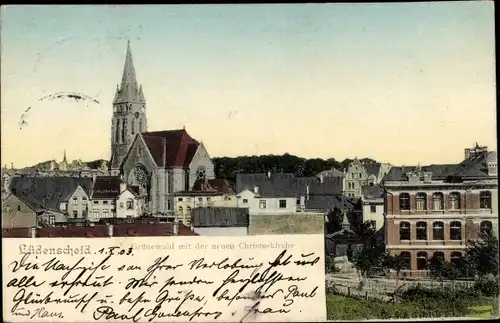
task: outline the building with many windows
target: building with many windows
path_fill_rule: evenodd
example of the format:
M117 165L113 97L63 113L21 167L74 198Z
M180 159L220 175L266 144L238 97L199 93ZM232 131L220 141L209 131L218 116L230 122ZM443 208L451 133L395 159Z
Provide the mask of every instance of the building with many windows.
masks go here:
M496 151L487 151L487 147L476 146L465 150L465 159L459 164L421 166L411 167L405 166L392 168L383 181L385 206L386 244L389 251L406 259L406 270L412 276L427 275L426 267L430 258L438 255L451 262L465 254L467 240L478 238L478 232L488 232L498 236L497 161Z

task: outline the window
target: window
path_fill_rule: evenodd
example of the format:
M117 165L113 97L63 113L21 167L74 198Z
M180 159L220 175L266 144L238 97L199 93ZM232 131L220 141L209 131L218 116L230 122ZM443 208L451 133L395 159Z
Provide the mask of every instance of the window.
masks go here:
M456 265L459 265L462 260L462 253L460 252L455 251L450 254L450 262Z
M182 202L183 200L182 196L181 198L180 196L178 199L179 202Z
M492 233L492 227L493 229L492 222L490 221L482 221L480 224L480 231L481 233L491 235Z
M225 197L224 195L224 200L231 200L231 197L226 195Z
M481 191L480 194L480 208L483 209L491 209L491 192L487 191Z
M400 210L406 211L410 210L410 197L408 193L401 193L399 198L400 206Z
M427 267L428 254L425 252L418 252L417 255L417 270L425 270Z
M127 198L126 205L127 209L129 210L134 208L134 200L130 198L128 200Z
M208 203L209 202L211 201L211 197L208 197L206 198Z
M401 222L400 225L400 240L410 240L411 234L411 226L409 222Z
M106 200L102 202L104 203L102 204L108 204L108 201Z
M189 206L188 205L186 209L188 214L189 216L191 213L191 207Z
M171 204L171 200L169 200L171 199L167 200L167 210L171 210L172 208Z
M260 200L259 203L259 208L261 209L265 209L266 207L266 200Z
M87 197L82 197L82 204L86 205L87 203Z
M423 211L427 209L427 197L426 193L417 193L416 196L416 210L419 211Z
M8 205L6 205L6 212L10 212L10 206Z
M198 199L199 202L202 202L203 200L202 196L201 198L200 196Z
M49 225L55 225L55 216L53 215L49 215L48 222L49 220Z
M363 177L362 176L361 172L360 174L359 172L359 178Z
M443 194L439 192L437 192L433 194L433 209L436 210L443 210Z
M371 228L374 230L376 230L376 221L372 220L369 222Z
M99 204L99 201L98 200L94 200L93 204L94 203L95 204Z
M103 210L103 217L106 218L109 216L109 211L107 210Z
M242 202L244 203L248 203L248 199L243 199Z
M287 201L285 200L279 200L279 208L286 208L287 206Z
M418 222L417 221L416 235L416 239L419 240L427 240L427 223L422 221Z
M184 207L180 206L178 208L179 213L182 215L183 213L183 208Z
M93 210L93 217L96 219L100 218L99 217L99 210Z
M74 210L72 213L74 218L77 218L78 216L78 211Z
M411 268L411 253L406 251L400 253L399 257L401 260L401 262L403 269L410 270Z
M135 132L135 120L132 120L131 125L131 134L134 134Z
M120 206L119 204L120 208L122 208L124 207L124 203L122 202L120 202Z
M444 240L444 223L439 221L435 222L433 222L433 235L432 240Z
M187 200L189 202L191 202L191 197L188 197Z
M301 202L301 200L299 196L298 198L297 196L296 201L297 206L300 206Z
M78 199L79 198L75 197L73 199L73 205L77 205L78 203Z
M372 213L376 213L376 208L377 210L376 205L372 204L371 206L370 204L370 212Z
M450 240L461 240L462 237L461 232L461 223L458 221L452 221L450 224Z
M21 205L17 205L17 211L21 211Z
M449 203L451 211L452 210L459 210L460 208L460 193L456 192L452 192L449 196Z

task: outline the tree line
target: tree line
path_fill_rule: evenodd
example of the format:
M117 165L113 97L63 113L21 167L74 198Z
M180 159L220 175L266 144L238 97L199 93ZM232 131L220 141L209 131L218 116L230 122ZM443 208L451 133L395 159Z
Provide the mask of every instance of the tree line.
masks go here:
M235 179L237 173L266 173L270 171L274 173L292 173L298 177L308 177L315 176L320 172L334 168L340 171L346 170L354 159L347 158L340 162L334 158L323 159L321 158L304 158L286 153L282 155L271 155L227 157L215 157L211 159L214 164L216 178ZM375 159L363 158L359 160L363 163L376 163Z

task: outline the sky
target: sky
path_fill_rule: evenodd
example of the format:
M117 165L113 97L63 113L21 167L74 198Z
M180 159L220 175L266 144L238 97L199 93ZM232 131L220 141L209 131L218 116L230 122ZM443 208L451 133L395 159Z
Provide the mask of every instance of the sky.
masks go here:
M138 82L142 84L147 103L148 131L186 128L190 135L204 143L211 157L290 153L298 156L342 159L368 157L398 165L461 162L465 149L477 143L496 149L496 107L493 3L487 1L362 4L184 5L144 6L133 5L65 6L3 6L1 16L1 163L21 167L52 159L61 160L65 149L69 159L91 160L110 157L112 100L122 74L127 43L130 39ZM99 103L65 100L38 100L47 95L64 91L81 93L96 99ZM19 127L20 116L29 107L25 127Z

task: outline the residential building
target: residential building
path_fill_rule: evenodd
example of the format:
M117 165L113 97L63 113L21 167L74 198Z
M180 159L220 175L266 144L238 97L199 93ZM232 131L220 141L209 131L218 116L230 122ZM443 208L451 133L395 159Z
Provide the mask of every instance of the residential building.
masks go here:
M344 191L347 196L360 198L362 195L362 187L372 185L379 184L390 170L392 165L385 163L362 163L356 157L351 163L345 173L345 184Z
M188 224L190 223L191 211L196 208L217 207L237 207L237 201L233 186L228 180L220 179L210 179L206 178L196 180L191 190L180 191L173 193L174 201L175 216L178 220Z
M41 207L33 203L19 199L15 194L9 194L2 203L2 228L32 227L38 225L37 217L41 210L42 211Z
M203 143L192 138L185 129L161 131L147 131L146 102L142 87L138 85L129 41L121 83L117 88L113 104L113 112L111 130L111 153L110 170L113 175L122 174L125 182L130 185L139 186L139 196L145 200L145 208L149 213L173 215L173 192L189 190L197 179L214 178L214 166Z
M290 213L308 211L315 211L325 212L333 202L336 196L341 195L342 177L296 177L290 173L273 173L269 172L266 174L237 174L236 180L237 206L242 207L249 208L251 214L267 214Z
M213 208L196 208L192 210L190 223L193 228L194 232L202 236L244 236L248 235L249 225L249 218L248 209L244 208L228 207L217 207Z
M380 230L383 226L385 222L384 213L384 193L383 189L380 185L376 184L374 185L362 186L362 195L361 200L362 208L363 222L370 222L374 230Z
M91 197L92 201L92 207L90 220L96 222L102 219L117 218L124 218L137 217L142 214L142 204L139 196L137 187L132 187L121 181L120 177L116 176L100 176L95 179L92 189Z
M58 225L65 224L69 222L82 222L87 219L89 208L89 200L90 190L92 182L92 178L54 177L38 177L20 176L18 177L13 177L10 188L11 193L28 205L36 205L39 215L39 221L49 225Z
M497 155L495 151L488 151L486 147L477 146L473 148L465 150L465 159L457 164L435 165L410 167L406 166L392 168L383 181L385 189L385 207L387 248L392 254L396 254L406 259L406 271L413 276L426 275L426 265L431 256L439 256L448 261L455 261L465 254L467 240L478 238L478 232L490 232L498 237L498 198Z

